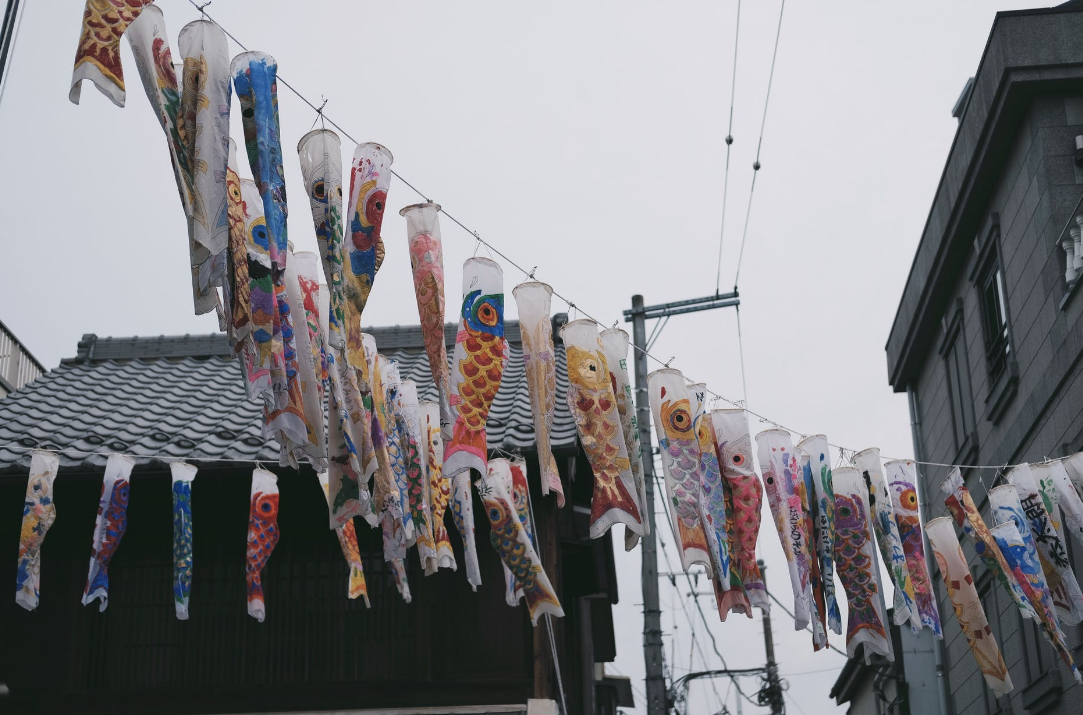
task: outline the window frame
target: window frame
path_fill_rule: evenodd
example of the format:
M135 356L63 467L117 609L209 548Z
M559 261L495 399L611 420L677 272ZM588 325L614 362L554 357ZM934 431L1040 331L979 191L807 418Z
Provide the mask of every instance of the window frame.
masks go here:
M938 351L944 364L949 410L952 423L953 442L956 452L953 462L966 464L970 458L976 456L978 445L976 422L976 408L973 396L973 385L964 331L964 312L962 299L957 297L953 312L942 321L943 334Z
M997 425L1018 392L1018 368L1015 356L1015 344L1004 270L1005 266L1001 249L999 215L993 212L988 218L983 229L974 239L974 259L969 274L969 280L974 286L980 319L985 357L987 384L985 400L985 419ZM994 288L996 296L992 309L987 306L989 286ZM991 328L992 323L996 323L997 327ZM991 310L995 312L995 316L990 315Z

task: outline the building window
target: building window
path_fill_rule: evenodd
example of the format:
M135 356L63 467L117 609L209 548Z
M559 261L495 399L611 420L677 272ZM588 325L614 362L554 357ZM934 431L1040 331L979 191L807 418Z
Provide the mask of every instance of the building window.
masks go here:
M1006 371L1011 353L1006 295L1002 270L995 246L991 246L977 280L988 373L990 385L996 384Z
M1032 620L1023 618L1020 613L1019 618L1024 654L1024 660L1028 684L1032 683L1040 677L1052 664L1049 655L1043 649L1042 637L1039 630L1039 625Z
M980 600L988 621L993 627L1002 644L1004 634L1001 625L997 590L999 586L996 580L989 571L979 564L971 564L972 573L979 574L975 582ZM1010 698L996 698L988 688L982 687L986 715L999 715L1010 711Z
M944 321L944 334L939 351L944 361L946 382L951 418L952 432L957 461L965 461L965 457L976 447L975 424L975 413L971 387L969 366L962 328L963 320L962 302L957 300L955 309L950 318Z

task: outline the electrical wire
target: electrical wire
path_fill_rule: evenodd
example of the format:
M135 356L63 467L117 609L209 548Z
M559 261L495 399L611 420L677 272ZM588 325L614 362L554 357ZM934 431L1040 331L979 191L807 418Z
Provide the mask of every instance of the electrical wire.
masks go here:
M735 288L737 286L742 262L744 249L747 237L748 226L756 179L761 166L760 159L763 138L777 57L785 6L785 0L782 0L780 10L775 42L770 69L759 137L758 141L755 161L753 165L753 174L741 243L734 281Z
M731 93L729 117L729 124L725 140L726 144L726 155L721 220L716 279L716 296L720 291L720 282L726 211L727 204L731 148L733 141L733 128L734 106L739 40L741 0L738 0L736 12L734 52L731 83Z
M769 592L768 593L769 597L788 615L796 620L795 614L783 605L775 595ZM828 648L843 656L848 658L847 653L841 650L834 645L828 644ZM805 630L811 633L813 632L811 626L806 626Z
M512 259L491 243L481 237L478 231L471 229L441 206L440 212L474 238L477 243L498 256L529 279L533 279L537 267L528 270ZM706 387L706 393L716 399L743 410L761 422L803 437L808 436L805 432L788 427L748 408L744 401L733 401ZM359 142L326 113L322 106L317 106L279 74L275 79L352 142ZM247 47L234 35L210 15L193 0L187 0L193 7L222 30L224 34L242 49L247 51ZM767 100L769 99L786 0L782 0L768 87ZM569 298L554 289L553 295L567 304L568 308L601 325L606 324L585 311ZM920 465L986 469L997 469L1004 465L956 465L909 460ZM630 347L662 367L668 366L672 359L665 361L633 343ZM408 181L400 174L392 170L392 174L425 201L430 202L430 197ZM757 164L765 125L768 105L766 100L757 152ZM858 451L829 442L830 446L842 452L854 453ZM683 376L688 384L697 384L696 380ZM886 461L898 459L885 456ZM738 274L741 267L738 261ZM742 238L742 255L744 243ZM747 217L745 228L747 232Z

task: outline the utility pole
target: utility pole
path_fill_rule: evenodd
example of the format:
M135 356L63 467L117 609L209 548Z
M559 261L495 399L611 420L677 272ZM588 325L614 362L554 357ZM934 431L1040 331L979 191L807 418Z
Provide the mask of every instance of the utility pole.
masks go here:
M625 321L633 324L633 344L636 393L636 416L640 437L646 501L645 507L649 524L649 534L643 537L641 542L642 562L641 573L644 617L643 642L646 673L647 715L666 715L670 708L667 698L663 666L663 647L657 566L657 529L654 511L654 466L651 433L651 418L647 382L648 375L646 322L647 318L666 318L675 315L722 307L739 306L737 290L729 294L717 294L706 297L646 307L642 295L633 295L631 310L624 311Z
M9 74L8 70L17 29L20 9L20 0L7 0L2 20L0 24L0 97L4 96L3 91Z
M637 424L640 434L646 503L644 507L649 521L649 533L641 539L642 560L641 573L644 615L643 642L646 671L645 683L648 715L667 715L666 689L663 671L663 645L657 569L657 529L654 511L654 467L650 425L651 418L647 386L646 331L643 295L632 296L633 332L634 358Z
M763 610L763 623L765 644L767 677L766 696L766 703L761 698L761 704L769 705L772 715L783 715L783 704L782 691L775 658L769 610ZM766 566L762 559L757 561L765 591L767 590L766 575Z

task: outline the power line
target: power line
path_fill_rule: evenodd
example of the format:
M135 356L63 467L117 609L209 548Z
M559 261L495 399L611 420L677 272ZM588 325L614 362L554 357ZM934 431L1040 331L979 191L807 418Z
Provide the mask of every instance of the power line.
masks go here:
M753 177L749 197L736 272L735 273L734 285L737 286L747 235L748 226L756 179L758 172L761 167L760 160L762 144L775 68L785 6L785 0L781 1L780 11L767 88L755 161L753 165Z
M795 614L783 605L774 594L768 592L769 597L788 615L796 620ZM834 645L828 644L828 647L844 657L849 657L846 652L841 650ZM806 626L805 630L809 632L813 632L811 626Z
M734 140L732 135L734 111L734 105L738 54L741 0L738 0L737 5L735 28L734 57L733 62L731 84L731 93L728 131L725 139L726 145L726 155L721 222L716 279L716 295L720 290L721 267L728 191L728 185L731 148Z

